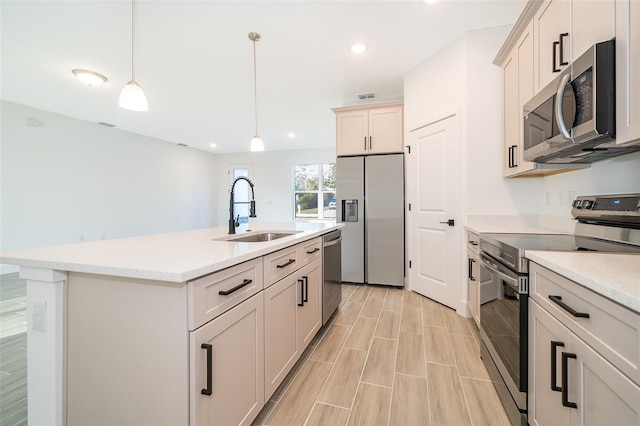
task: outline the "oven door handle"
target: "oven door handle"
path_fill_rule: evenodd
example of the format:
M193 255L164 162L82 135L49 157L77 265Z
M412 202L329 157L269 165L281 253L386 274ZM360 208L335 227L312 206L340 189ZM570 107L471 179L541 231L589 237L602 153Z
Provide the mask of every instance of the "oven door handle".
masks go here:
M516 292L520 293L519 288L519 278L508 275L505 271L501 270L499 266L492 261L490 257L483 253L480 254L482 265L497 275Z

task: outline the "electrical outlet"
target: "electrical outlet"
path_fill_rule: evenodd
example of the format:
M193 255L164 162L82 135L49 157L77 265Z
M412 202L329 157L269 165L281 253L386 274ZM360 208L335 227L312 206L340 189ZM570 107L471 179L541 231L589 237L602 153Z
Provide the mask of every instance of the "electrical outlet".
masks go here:
M32 329L36 331L46 332L46 302L42 302L34 301L33 303L32 318Z

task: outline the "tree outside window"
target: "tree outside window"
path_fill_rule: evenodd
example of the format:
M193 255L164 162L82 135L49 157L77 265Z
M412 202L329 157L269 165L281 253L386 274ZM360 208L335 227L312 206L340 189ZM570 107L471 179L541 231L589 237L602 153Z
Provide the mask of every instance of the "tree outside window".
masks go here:
M301 219L334 219L336 215L335 182L335 163L326 163L322 164L308 164L296 165L294 168L294 217Z

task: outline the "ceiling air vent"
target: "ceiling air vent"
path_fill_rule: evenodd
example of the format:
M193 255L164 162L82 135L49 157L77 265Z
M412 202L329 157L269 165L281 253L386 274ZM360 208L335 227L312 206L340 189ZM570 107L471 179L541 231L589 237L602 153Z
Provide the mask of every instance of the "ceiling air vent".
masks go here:
M367 93L362 93L357 95L357 96L359 100L363 100L375 98L375 93L373 92L369 92Z
M188 145L183 143L177 143L178 146L187 147L188 147Z
M114 124L109 123L105 122L98 122L97 124L107 127L112 128L116 127L116 125Z

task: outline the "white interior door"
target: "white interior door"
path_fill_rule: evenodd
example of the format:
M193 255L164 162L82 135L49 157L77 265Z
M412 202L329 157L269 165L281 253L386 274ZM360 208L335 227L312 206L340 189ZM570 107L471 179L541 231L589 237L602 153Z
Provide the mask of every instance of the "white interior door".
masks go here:
M409 132L409 140L410 152L407 156L407 186L408 200L410 204L408 241L411 266L409 270L409 287L416 292L457 310L461 307L461 284L460 280L461 250L461 232L460 203L461 192L460 173L460 134L459 119L457 115L452 115L444 119ZM454 227L447 224L450 219L454 221Z

